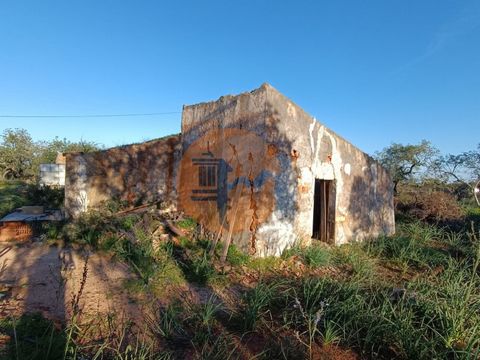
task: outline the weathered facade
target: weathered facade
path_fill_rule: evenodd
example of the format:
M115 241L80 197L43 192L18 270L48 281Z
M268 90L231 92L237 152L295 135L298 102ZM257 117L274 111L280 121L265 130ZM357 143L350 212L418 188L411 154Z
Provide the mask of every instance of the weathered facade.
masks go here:
M223 237L231 237L238 247L258 256L277 255L298 241L315 239L338 244L394 232L393 188L390 176L376 161L321 124L269 85L265 84L250 93L221 97L218 101L185 106L183 110L181 135L137 145L116 148L92 154L67 154L66 208L73 216L112 197L122 198L133 203L158 200L167 200L175 204L178 209L199 220L208 230Z
M180 153L180 135L173 135L168 137L139 144L117 147L102 151L90 153L66 153L65 205L67 214L74 217L91 208L98 207L102 202L114 199L124 201L133 206L139 204L160 201L176 201L176 180L181 152Z

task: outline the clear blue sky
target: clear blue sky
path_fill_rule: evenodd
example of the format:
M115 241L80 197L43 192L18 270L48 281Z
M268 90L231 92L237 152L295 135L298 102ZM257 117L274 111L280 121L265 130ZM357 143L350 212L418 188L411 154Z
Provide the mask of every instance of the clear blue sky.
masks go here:
M247 91L269 82L319 120L371 154L393 142L414 143L426 138L445 152L455 153L474 148L480 139L480 0L281 1L277 0L223 1L38 1L0 1L0 115L27 115L137 113L181 111L182 105L217 99L222 95ZM35 139L49 139L56 135L73 140L84 138L110 146L158 137L180 131L180 117L178 113L143 118L67 119L0 119L0 130L9 127L25 127Z

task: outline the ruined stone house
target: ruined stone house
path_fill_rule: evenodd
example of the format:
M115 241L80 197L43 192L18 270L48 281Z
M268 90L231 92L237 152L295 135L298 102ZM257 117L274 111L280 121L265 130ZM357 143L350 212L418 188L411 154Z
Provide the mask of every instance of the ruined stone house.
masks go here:
M393 185L389 174L379 163L313 118L267 83L254 91L234 96L223 96L219 100L183 107L181 134L137 144L118 147L89 154L77 153L66 154L65 207L72 217L109 199L121 199L132 205L161 201L169 203L197 220L212 233L225 237L230 236L238 247L256 256L277 255L298 241L311 239L336 244L394 233Z

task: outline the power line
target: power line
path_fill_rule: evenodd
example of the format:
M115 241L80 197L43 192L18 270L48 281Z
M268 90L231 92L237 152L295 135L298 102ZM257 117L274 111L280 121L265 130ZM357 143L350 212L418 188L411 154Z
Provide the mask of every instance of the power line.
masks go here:
M139 113L117 114L96 114L74 115L0 115L0 118L95 118L118 117L133 117L154 116L161 115L178 114L182 112L178 111L175 111L173 112L165 112L143 113Z

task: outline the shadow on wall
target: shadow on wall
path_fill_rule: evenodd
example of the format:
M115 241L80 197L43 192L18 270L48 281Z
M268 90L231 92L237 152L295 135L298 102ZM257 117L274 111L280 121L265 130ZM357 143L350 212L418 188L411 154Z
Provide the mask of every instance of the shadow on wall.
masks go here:
M296 240L293 229L294 218L297 208L296 199L298 176L291 143L279 127L279 114L271 103L263 101L256 111L242 111L241 98L222 98L224 103L212 103L198 105L192 110L193 124L183 124L183 149L184 161L189 161L191 151L195 151L195 162L204 161L204 169L183 163L179 181L180 199L186 199L179 207L191 216L201 213L200 217L215 207L216 213L212 213L218 220L215 225L204 220L213 236L219 235L225 239L231 231L234 243L244 251L254 254L277 254ZM212 149L212 158L219 163L225 163L224 168L230 169L226 175L227 179L223 187L228 189L225 196L218 196L220 189L205 187L204 173L208 175L209 166L215 166L212 161L201 157ZM204 200L190 204L188 198L197 197L199 192L212 192L210 197L204 195ZM199 142L204 142L202 150L197 150ZM211 184L207 178L207 184L212 185L217 184L213 179ZM212 133L216 135L212 142L210 137Z
M125 202L130 206L140 205L149 202L154 202L172 200L176 197L174 185L174 181L178 159L178 147L180 140L179 135L174 135L164 139L155 140L142 144L130 145L87 154L70 154L67 163L67 195L68 207L74 214L86 208L87 202L89 207L96 207L103 201L115 199Z
M351 184L348 210L349 224L349 230L354 240L363 240L369 237L375 237L384 234L393 234L394 230L393 219L393 186L389 176L383 168L364 155L369 165L363 172L363 176L355 175Z

